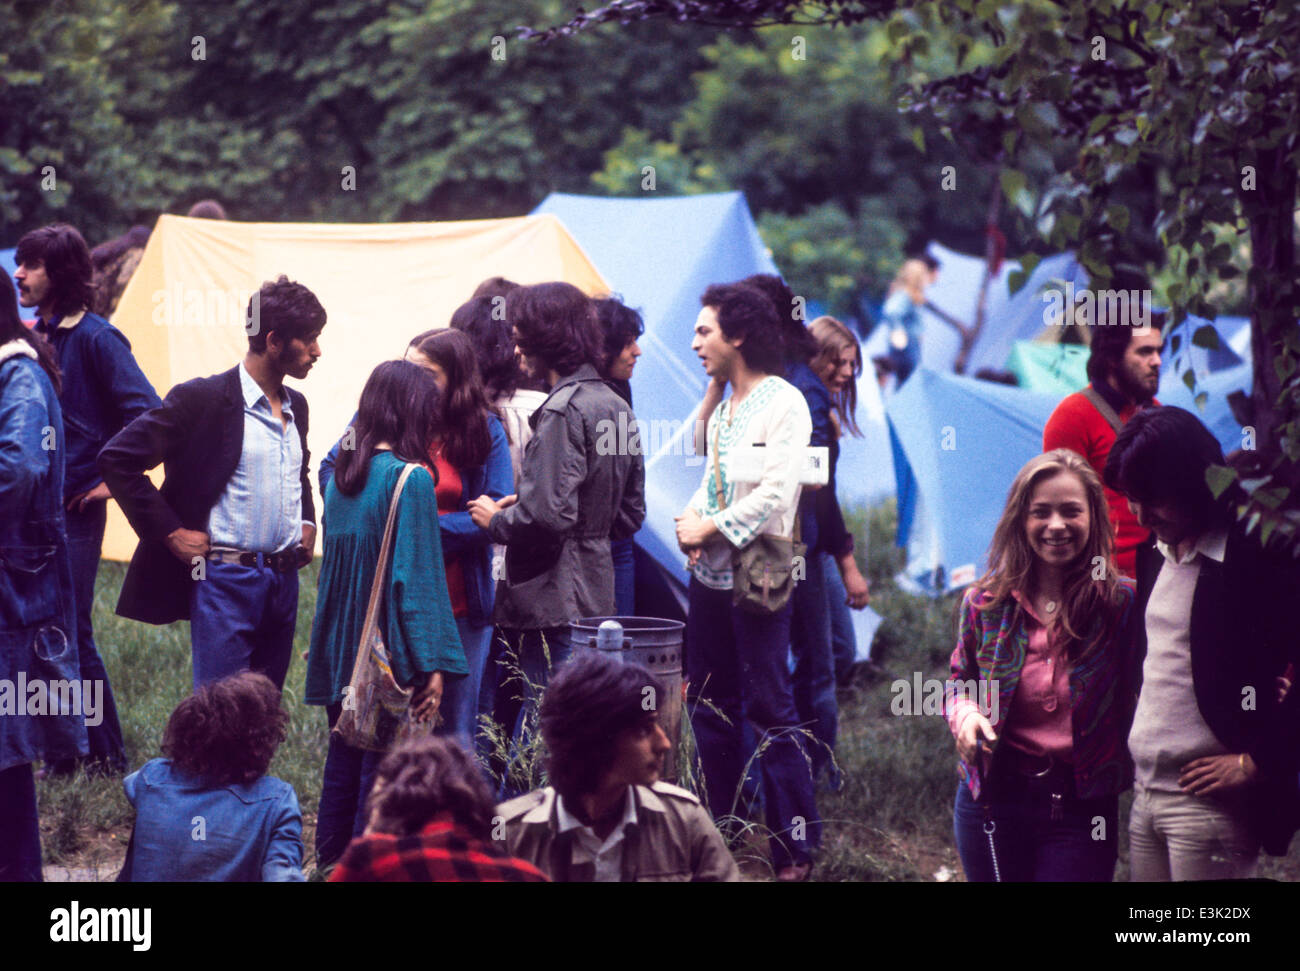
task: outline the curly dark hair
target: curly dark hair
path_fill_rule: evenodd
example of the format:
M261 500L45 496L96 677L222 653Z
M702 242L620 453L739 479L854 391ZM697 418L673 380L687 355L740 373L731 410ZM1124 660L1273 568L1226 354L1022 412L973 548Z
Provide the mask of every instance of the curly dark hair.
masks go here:
M49 279L52 295L52 309L58 316L66 316L89 308L93 297L93 268L89 248L79 231L69 224L57 223L28 232L20 239L15 254L15 260L18 265L41 263Z
M619 734L657 718L656 710L644 708L645 688L652 689L654 699L663 697L664 686L651 672L638 665L617 661L596 650L578 650L571 661L557 671L546 688L539 710L539 727L547 748L547 770L552 785L568 803L596 791L613 764Z
M644 333L644 323L641 314L628 306L618 297L612 295L594 300L599 324L603 339L603 353L599 370L602 375L608 377L609 369L627 346Z
M780 323L787 361L793 363L799 362L806 363L815 355L818 349L817 341L808 330L805 320L796 311L797 304L795 295L782 278L773 274L755 274L738 281L742 285L750 286L764 293L771 302Z
M161 752L171 759L177 769L211 787L251 783L265 775L278 747L284 739L289 718L280 705L280 692L266 676L252 671L245 671L202 686L177 706L170 717L164 733Z
M500 276L493 276L482 281L475 289L472 298L484 297L505 296L515 290L520 288L520 284Z
M264 283L257 293L252 296L246 312L249 348L258 354L266 351L268 333L277 332L284 343L294 339L303 339L322 330L326 322L326 312L314 293L302 284L291 281L283 273L277 280Z
M372 831L402 836L416 835L436 815L447 812L475 837L486 840L491 836L494 805L492 794L475 760L454 740L432 736L406 740L387 754L378 767L374 786L367 804Z
M781 375L784 370L786 344L772 303L764 292L748 284L711 284L701 297L701 305L715 309L723 335L729 339L744 338L739 350L747 367L764 374Z
M551 282L518 288L507 295L506 316L516 335L519 348L526 355L536 358L563 377L571 374L587 363L598 368L602 356L603 340L600 334L593 301L570 283Z

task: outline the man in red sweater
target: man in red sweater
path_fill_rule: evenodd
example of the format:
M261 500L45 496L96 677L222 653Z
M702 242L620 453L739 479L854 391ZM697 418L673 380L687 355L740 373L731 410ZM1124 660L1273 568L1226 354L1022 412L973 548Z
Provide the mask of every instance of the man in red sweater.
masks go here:
M1154 397L1159 381L1162 345L1160 314L1146 327L1129 326L1126 320L1111 321L1099 313L1097 325L1092 329L1091 350L1087 368L1090 386L1065 398L1056 408L1044 428L1043 449L1067 448L1083 456L1101 477L1112 445L1121 427L1141 409L1159 404ZM1106 487L1105 493L1116 538L1116 561L1125 575L1135 576L1137 547L1148 539L1149 531L1141 526L1122 495Z

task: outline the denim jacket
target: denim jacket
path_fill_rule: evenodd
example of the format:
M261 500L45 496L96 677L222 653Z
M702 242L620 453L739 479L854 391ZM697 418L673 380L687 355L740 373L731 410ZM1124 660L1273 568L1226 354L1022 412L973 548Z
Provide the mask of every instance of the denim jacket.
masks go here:
M444 558L458 557L466 583L469 623L479 627L491 625L495 590L491 570L491 541L486 531L475 525L467 509L469 501L485 494L497 501L512 491L514 479L509 444L501 420L489 414L490 451L484 466L457 468L463 484L460 511L438 514ZM322 497L333 474L341 439L320 462L319 481ZM354 415L351 423L354 428L358 418Z
M18 340L0 346L0 680L15 691L0 713L0 770L34 761L73 757L87 753L84 706L79 710L70 692L58 691L57 712L46 714L50 688L69 687L79 678L72 572L67 546L62 498L65 443L60 405L52 385L27 342ZM44 686L33 693L32 684Z
M38 329L55 348L63 378L61 399L68 440L65 462L64 497L69 498L85 492L103 481L96 464L98 453L114 435L139 415L162 404L158 395L135 361L125 336L101 317L88 313L38 322Z
M138 814L119 881L146 882L183 881L302 882L301 814L295 791L287 782L265 775L251 783L208 788L176 769L170 759L153 759L123 781L124 792Z

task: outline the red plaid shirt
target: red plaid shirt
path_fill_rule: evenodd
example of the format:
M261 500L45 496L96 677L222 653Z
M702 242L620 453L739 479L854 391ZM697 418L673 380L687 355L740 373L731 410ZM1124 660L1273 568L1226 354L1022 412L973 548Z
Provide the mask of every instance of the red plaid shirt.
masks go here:
M548 878L533 865L508 855L489 843L471 836L448 816L442 815L434 818L419 834L401 837L389 834L372 834L354 840L329 878L330 882L548 882Z

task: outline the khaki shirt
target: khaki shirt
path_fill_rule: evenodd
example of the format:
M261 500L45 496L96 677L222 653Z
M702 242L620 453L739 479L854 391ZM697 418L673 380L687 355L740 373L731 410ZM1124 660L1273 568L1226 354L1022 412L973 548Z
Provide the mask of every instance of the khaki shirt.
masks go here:
M706 809L691 792L659 781L650 787L634 786L636 822L626 825L622 854L622 882L694 881L711 882L739 880L741 874ZM556 790L546 787L501 804L496 810L504 827L507 854L532 863L555 881L590 882L596 877L592 863L573 864L573 830L561 833Z

